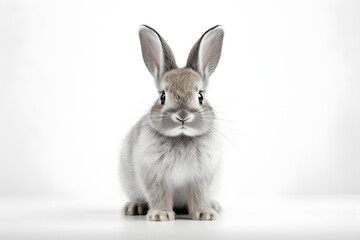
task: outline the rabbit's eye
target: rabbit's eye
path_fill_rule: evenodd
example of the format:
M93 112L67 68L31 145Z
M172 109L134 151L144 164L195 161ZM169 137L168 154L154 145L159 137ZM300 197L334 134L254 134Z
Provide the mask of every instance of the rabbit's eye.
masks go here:
M163 91L161 92L160 101L163 106L165 102L165 92Z
M201 90L198 94L199 103L202 104L203 104L203 97L202 92Z

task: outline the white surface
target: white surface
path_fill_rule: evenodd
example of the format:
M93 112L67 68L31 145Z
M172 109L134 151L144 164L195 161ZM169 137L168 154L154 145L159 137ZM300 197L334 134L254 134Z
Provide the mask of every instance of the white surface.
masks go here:
M197 221L189 220L187 215L176 216L176 220L171 222L148 222L144 216L122 216L120 212L121 206L113 203L103 204L93 204L67 201L36 199L21 200L11 199L0 199L0 238L5 240L18 239L100 239L104 240L111 239L240 239L338 239L360 239L360 196L333 196L331 197L304 197L282 198L243 198L234 205L227 203L224 207L224 212L217 221Z

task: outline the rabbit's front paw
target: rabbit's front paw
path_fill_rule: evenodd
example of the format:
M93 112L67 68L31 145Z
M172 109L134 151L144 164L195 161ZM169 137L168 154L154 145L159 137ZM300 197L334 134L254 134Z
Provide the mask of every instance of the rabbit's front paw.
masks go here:
M196 210L190 213L191 218L194 220L213 220L217 219L218 215L218 213L212 208L207 208L209 209L204 209Z
M137 202L127 202L123 208L123 213L126 215L145 215L148 209L148 207L147 203Z
M147 215L147 219L151 221L170 221L175 219L175 213L172 211L161 210L155 209L150 209Z

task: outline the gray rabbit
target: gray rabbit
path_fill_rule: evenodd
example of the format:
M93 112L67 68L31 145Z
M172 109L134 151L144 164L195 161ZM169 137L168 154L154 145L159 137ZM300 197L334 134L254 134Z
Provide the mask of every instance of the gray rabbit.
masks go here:
M126 137L122 149L120 163L121 182L130 200L123 208L125 215L142 215L147 213L148 220L157 221L174 220L175 216L174 209L186 209L193 220L213 220L217 218L220 211L220 205L210 198L210 190L220 164L220 155L219 142L215 132L215 114L205 97L209 78L214 71L220 58L224 33L222 26L216 26L206 31L196 43L189 54L186 67L178 68L170 47L156 31L148 26L142 25L139 30L139 34L143 58L148 69L154 78L159 97L147 114L143 116Z

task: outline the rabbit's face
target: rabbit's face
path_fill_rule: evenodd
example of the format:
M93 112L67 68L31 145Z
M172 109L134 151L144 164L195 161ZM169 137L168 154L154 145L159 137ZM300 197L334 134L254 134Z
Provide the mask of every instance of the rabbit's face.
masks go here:
M177 136L181 135L192 136L198 136L204 134L210 130L214 123L214 114L211 107L205 99L203 81L200 75L196 72L188 68L176 69L166 72L160 82L159 98L151 109L150 118L152 126L159 132L168 136Z

